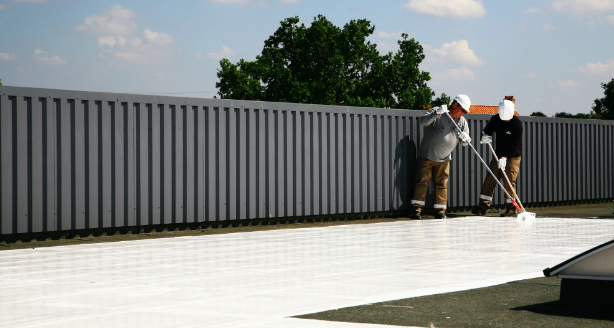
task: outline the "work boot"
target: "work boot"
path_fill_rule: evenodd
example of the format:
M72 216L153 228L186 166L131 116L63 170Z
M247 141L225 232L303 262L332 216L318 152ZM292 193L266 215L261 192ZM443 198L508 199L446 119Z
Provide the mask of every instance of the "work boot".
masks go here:
M444 211L440 211L436 213L434 217L436 219L445 219L447 218Z
M481 216L485 215L489 210L490 206L484 202L480 200L478 206L474 207L471 212L474 214Z
M422 205L416 204L412 204L412 213L411 218L414 219L418 220L421 219L421 211L423 207Z

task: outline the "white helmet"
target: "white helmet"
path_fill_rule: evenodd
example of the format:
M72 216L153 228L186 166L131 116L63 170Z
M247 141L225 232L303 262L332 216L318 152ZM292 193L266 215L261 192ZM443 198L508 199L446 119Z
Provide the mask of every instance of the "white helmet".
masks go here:
M512 119L514 115L515 110L515 106L514 103L508 100L504 100L499 104L498 109L499 116L501 120L506 121Z
M461 105L466 112L470 112L471 103L470 99L467 95L461 94L459 95L458 95L453 99L460 105Z

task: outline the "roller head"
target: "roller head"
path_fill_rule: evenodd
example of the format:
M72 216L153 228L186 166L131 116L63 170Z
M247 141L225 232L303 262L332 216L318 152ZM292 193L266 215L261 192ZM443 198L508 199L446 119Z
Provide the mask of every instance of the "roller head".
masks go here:
M523 210L519 213L518 214L516 220L520 227L524 229L530 228L532 226L536 219L536 217L535 213L527 212Z

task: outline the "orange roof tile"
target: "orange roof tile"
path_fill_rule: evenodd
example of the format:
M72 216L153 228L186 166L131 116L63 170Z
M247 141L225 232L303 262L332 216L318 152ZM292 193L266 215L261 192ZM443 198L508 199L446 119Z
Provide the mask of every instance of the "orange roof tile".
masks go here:
M470 113L468 114L498 114L498 105L471 105L470 108ZM519 116L519 113L516 111L514 111L514 115Z

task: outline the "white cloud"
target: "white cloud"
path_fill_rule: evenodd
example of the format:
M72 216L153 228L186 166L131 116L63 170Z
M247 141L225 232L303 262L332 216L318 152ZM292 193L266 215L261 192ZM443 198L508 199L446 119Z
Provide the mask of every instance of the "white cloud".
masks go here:
M561 80L556 82L555 87L559 89L570 89L579 86L579 83L572 80L567 80L561 81Z
M78 26L75 30L105 35L130 35L138 33L138 27L132 19L138 15L134 11L124 8L119 5L114 5L102 15L96 15L84 18L84 25Z
M44 3L48 1L46 0L14 0L12 1L19 2L36 3Z
M440 49L433 49L432 51L440 60L460 63L466 65L479 65L483 64L483 60L477 57L472 49L469 48L468 41L464 40L460 40L458 41L454 41L450 43L444 43Z
M34 60L39 63L45 65L53 65L51 66L63 65L67 64L67 61L61 58L57 55L52 55L46 52L39 49L34 50Z
M221 53L218 53L208 52L209 57L214 59L221 60L221 59L231 57L235 55L235 52L231 49L226 46L223 46Z
M475 80L474 73L468 68L466 66L456 69L449 69L445 72L437 72L431 74L433 82L438 82L461 81L471 81Z
M529 79L534 79L536 78L536 74L532 72L530 72L525 76L523 77Z
M614 15L609 15L608 17L607 15L607 20L610 24L614 24Z
M552 2L552 8L557 11L562 12L573 14L596 13L602 13L614 11L614 0L560 0Z
M98 48L102 48L106 46L113 48L114 47L116 43L116 39L113 37L106 36L108 37L106 37L102 36L98 38Z
M402 31L400 31L389 33L381 31L379 33L378 31L378 36L384 38L390 38L401 39Z
M0 52L0 58L1 60L10 61L15 61L19 59L15 54L9 54L4 52Z
M119 59L120 60L138 64L153 63L158 63L167 61L177 50L167 46L175 42L169 33L155 32L150 29L146 29L142 31L144 37L139 37L140 29L134 20L139 15L134 11L123 7L119 5L114 5L100 14L96 14L90 17L86 17L84 25L76 27L76 30L100 35L97 40L97 45L100 50L99 57L105 60Z
M542 11L541 9L534 7L529 7L525 12L525 14L530 14L541 13Z
M281 2L286 3L298 3L298 0L280 0Z
M548 32L549 32L556 29L556 27L551 24L547 23L545 23L541 26L543 26L543 31Z
M600 63L588 63L584 66L578 68L578 72L586 74L597 75L614 74L614 59L610 59L608 63L604 64L599 62Z
M403 5L403 8L416 13L430 16L441 17L469 18L472 17L481 17L486 14L486 10L482 4L482 0L410 0L409 2Z
M166 33L154 32L148 29L144 29L144 36L146 40L152 43L163 45L173 43L173 41L171 35Z

